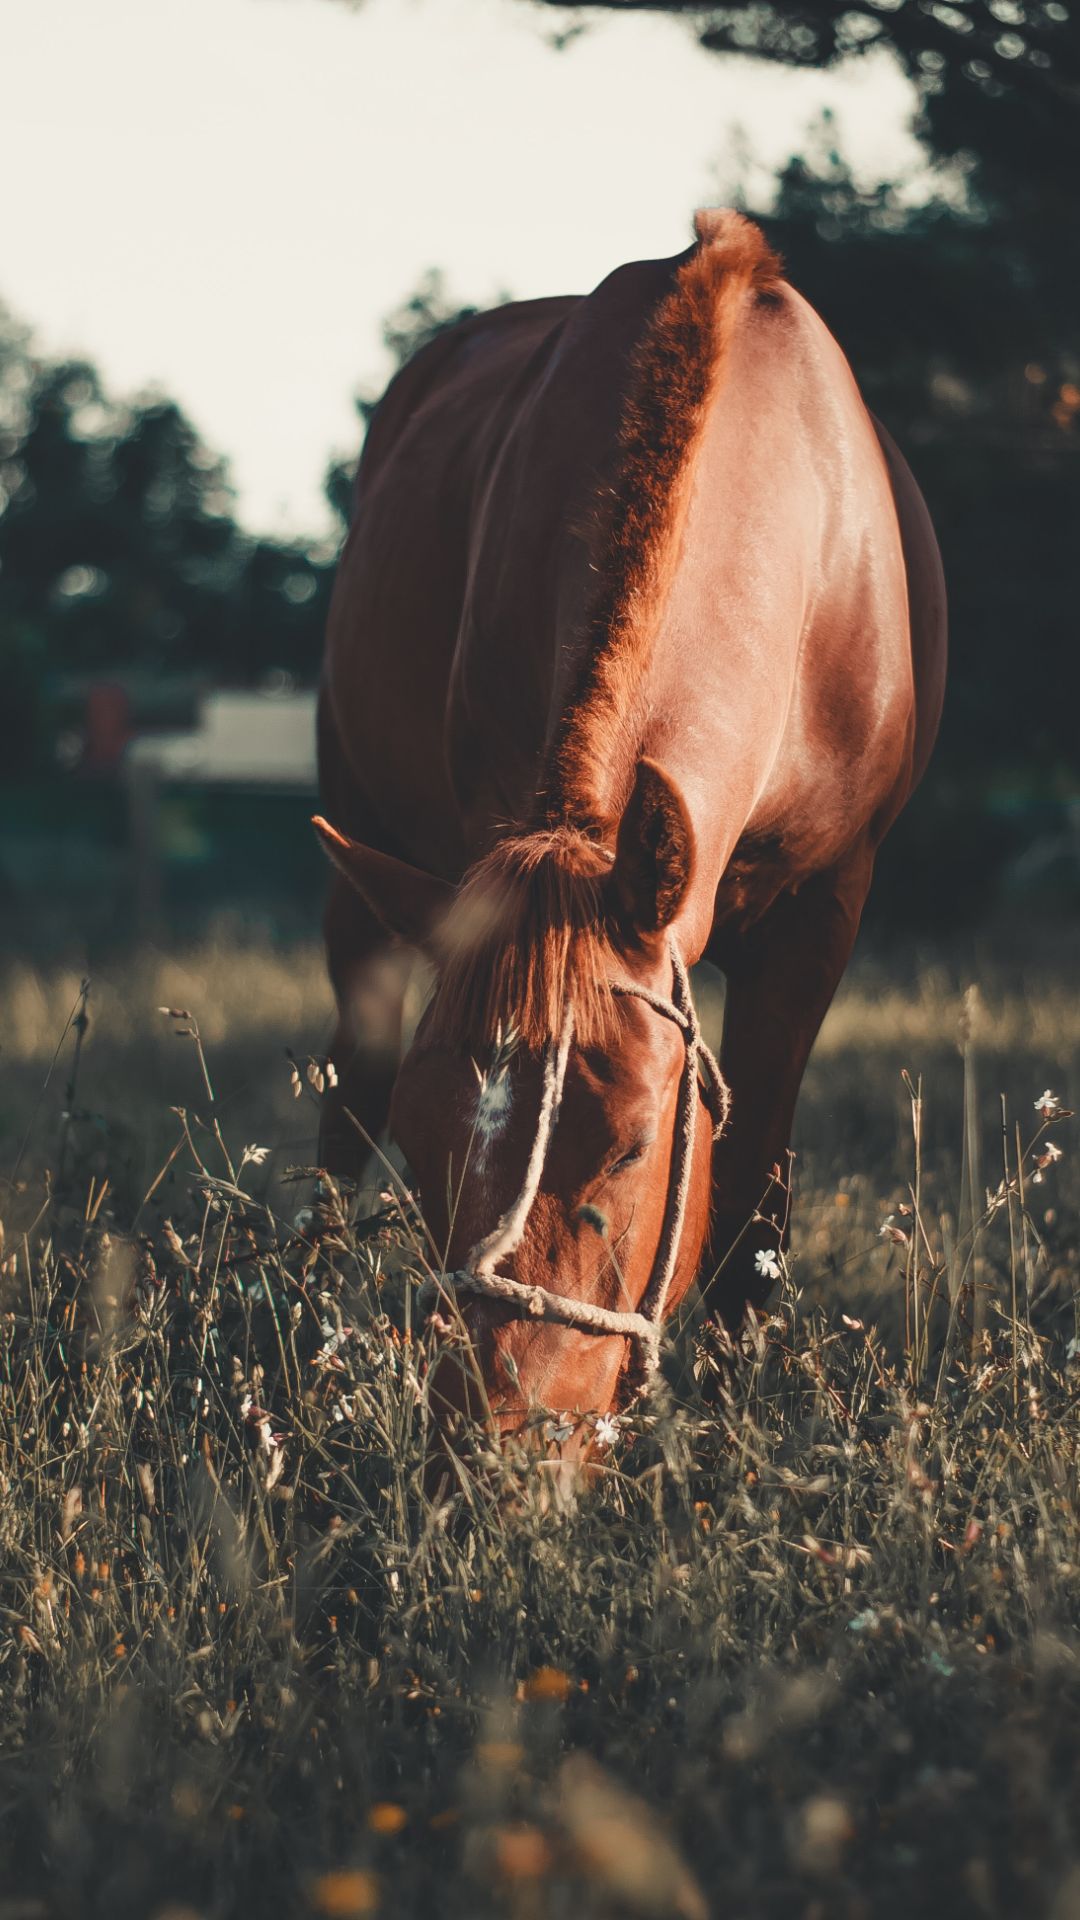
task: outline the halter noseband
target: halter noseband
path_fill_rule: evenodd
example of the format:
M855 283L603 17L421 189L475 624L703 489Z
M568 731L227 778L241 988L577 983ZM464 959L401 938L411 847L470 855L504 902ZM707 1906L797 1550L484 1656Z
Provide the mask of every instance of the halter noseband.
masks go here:
M568 1326L589 1334L626 1336L638 1341L647 1382L658 1370L661 1329L682 1238L696 1130L698 1082L713 1121L714 1139L721 1135L730 1112L730 1094L715 1057L704 1040L692 998L687 968L672 938L668 938L674 988L670 1001L642 986L612 981L610 990L617 996L638 999L679 1028L685 1043L685 1059L680 1080L668 1193L654 1265L638 1311L621 1311L570 1298L516 1280L494 1269L519 1246L539 1186L558 1116L573 1033L573 1006L568 1006L559 1037L546 1049L538 1124L522 1188L493 1230L473 1246L463 1270L426 1280L418 1295L421 1309L433 1313L439 1301L467 1293L515 1307L522 1317Z

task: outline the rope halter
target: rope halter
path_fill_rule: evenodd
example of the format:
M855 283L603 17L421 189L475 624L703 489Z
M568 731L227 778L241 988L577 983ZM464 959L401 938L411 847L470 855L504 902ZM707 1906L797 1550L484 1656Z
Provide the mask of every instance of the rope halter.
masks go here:
M470 1249L464 1269L426 1280L419 1293L420 1309L431 1314L440 1303L468 1294L514 1307L520 1317L567 1326L589 1334L625 1336L637 1341L647 1383L658 1370L661 1331L671 1286L677 1266L688 1198L697 1121L699 1088L713 1123L713 1138L719 1138L729 1118L730 1094L714 1054L704 1040L692 998L686 965L672 937L668 939L674 984L670 1001L643 986L612 981L610 990L618 997L636 998L676 1026L684 1037L685 1055L678 1092L673 1147L665 1209L652 1270L638 1311L621 1311L554 1293L544 1287L529 1285L495 1270L519 1247L539 1187L559 1113L573 1034L573 1009L568 1005L559 1036L545 1050L541 1101L537 1127L521 1191L493 1229Z

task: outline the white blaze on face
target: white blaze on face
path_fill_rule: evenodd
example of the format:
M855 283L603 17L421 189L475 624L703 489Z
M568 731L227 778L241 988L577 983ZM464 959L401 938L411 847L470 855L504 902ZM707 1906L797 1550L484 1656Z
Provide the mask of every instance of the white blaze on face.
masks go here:
M509 1070L505 1067L499 1071L482 1075L480 1082L475 1121L475 1131L479 1162L484 1162L492 1145L502 1134L510 1117L513 1095Z

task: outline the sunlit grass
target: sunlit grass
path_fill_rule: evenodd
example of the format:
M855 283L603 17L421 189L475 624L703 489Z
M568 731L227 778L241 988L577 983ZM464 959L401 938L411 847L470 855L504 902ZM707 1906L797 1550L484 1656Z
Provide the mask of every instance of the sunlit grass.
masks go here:
M275 1914L754 1915L1043 1912L1080 1877L1080 1382L1076 1369L1076 1188L1068 1120L1034 1111L1047 1081L1069 1105L1078 1020L1066 987L994 990L973 1039L954 987L855 977L834 1011L806 1086L795 1246L776 1311L724 1359L691 1311L668 1351L666 1392L622 1421L593 1486L571 1510L554 1508L535 1458L500 1458L477 1436L486 1471L437 1508L425 1496L427 1346L411 1314L419 1263L391 1208L355 1225L284 1176L290 1158L309 1164L319 1102L306 1077L295 1099L287 1053L320 1047L328 1011L320 956L201 949L176 961L145 955L94 984L77 1088L69 1096L72 1034L40 1092L81 980L9 974L0 995L2 1058L16 1061L5 1122L3 1213L0 1391L0 1898L66 1914ZM192 1041L153 1010L169 1003L195 1010L219 1101L211 1110ZM249 1142L276 1150L241 1165Z
M278 949L258 940L239 945L231 940L210 940L174 951L147 946L93 969L93 1009L97 1039L114 1046L146 1045L148 1017L159 1004L194 1006L208 1044L281 1041L328 1031L333 1010L321 945L301 942ZM971 982L970 970L911 964L902 985L879 960L856 961L827 1016L815 1053L819 1061L852 1048L955 1047ZM993 1055L1014 1050L1052 1054L1060 1066L1080 1053L1080 997L1052 951L1019 985L1012 970L990 966L977 976L979 1043ZM45 1065L50 1060L88 968L68 964L43 968L10 959L0 962L0 1032L7 1061ZM707 970L698 980L697 993L715 1036L723 1001L722 986ZM422 999L426 976L414 968L411 1003Z

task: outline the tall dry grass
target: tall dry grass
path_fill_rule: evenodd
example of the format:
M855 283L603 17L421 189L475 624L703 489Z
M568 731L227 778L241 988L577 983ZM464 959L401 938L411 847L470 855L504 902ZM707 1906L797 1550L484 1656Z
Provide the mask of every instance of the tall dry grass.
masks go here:
M80 981L42 981L40 1028L4 1084L6 1188L0 1340L0 1916L236 1914L773 1915L1050 1914L1080 1909L1080 1697L1076 1184L1067 1121L1034 1108L1048 1082L1067 1105L1076 1058L1075 1008L1065 988L959 1006L953 991L854 981L834 1015L806 1087L796 1239L777 1310L724 1359L692 1311L671 1343L665 1392L624 1421L587 1498L557 1509L536 1459L494 1456L440 1508L424 1498L427 1344L411 1313L420 1258L395 1206L355 1222L283 1176L316 1135L317 1094L305 1077L295 1100L285 1043L300 1061L322 1044L325 1002L315 956L189 955L184 984L151 955L92 990L74 1094L72 1030L39 1097ZM210 1086L192 1038L151 1010L172 1002L196 1011ZM0 999L1 1056L26 983Z

